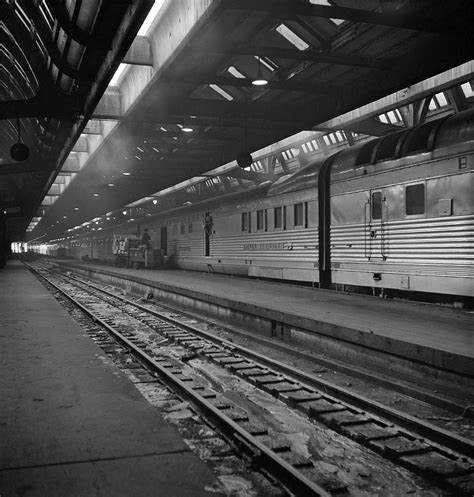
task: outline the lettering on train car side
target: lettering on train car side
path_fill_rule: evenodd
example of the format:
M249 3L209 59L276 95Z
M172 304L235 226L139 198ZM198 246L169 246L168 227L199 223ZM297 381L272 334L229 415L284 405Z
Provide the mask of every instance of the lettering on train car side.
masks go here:
M271 242L269 243L254 243L244 244L243 246L243 250L246 251L258 251L256 250L265 251L273 251L284 250L284 243Z

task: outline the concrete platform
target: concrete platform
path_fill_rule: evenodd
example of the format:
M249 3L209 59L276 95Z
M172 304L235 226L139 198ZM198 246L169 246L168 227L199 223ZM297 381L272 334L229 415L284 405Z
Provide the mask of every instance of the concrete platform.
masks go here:
M386 300L376 297L316 289L277 282L262 281L215 274L175 270L137 270L73 261L56 261L61 266L98 278L108 283L141 292L153 291L157 297L171 298L177 303L242 324L260 325L267 335L280 336L289 340L299 333L301 340L337 340L363 348L369 351L385 353L419 363L472 377L474 373L474 321L472 313L433 305ZM305 336L301 339L301 330Z
M107 496L113 497L188 496L216 496L216 492L205 490L217 482L210 469L191 452L174 427L162 419L118 369L105 358L101 350L79 327L33 275L19 261L9 261L6 267L0 270L0 405L0 496L74 497Z

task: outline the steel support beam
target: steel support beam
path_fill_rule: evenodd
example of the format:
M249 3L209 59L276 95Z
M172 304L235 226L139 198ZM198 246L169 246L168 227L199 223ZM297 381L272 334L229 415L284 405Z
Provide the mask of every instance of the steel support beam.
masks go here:
M363 106L320 124L314 130L323 128L334 129L350 129L356 131L352 126L364 120L375 117L383 113L431 96L442 91L449 89L471 80L474 76L474 61L469 61L442 73L427 79Z
M381 61L348 55L338 54L327 52L317 52L313 50L305 50L303 51L295 49L279 48L269 46L251 45L241 45L239 46L224 43L220 44L207 44L209 45L196 44L189 48L189 52L195 52L201 54L225 54L229 56L256 56L283 59L342 65L346 66L370 68L384 70L390 69L391 61Z
M401 127L395 125L384 123L373 117L372 118L364 119L357 122L350 123L343 126L344 130L363 134L371 136L381 136L397 131L401 129Z
M270 80L265 87L266 90L270 89L277 90L310 93L318 95L336 95L339 91L332 86L326 85L322 85L312 82L306 82L294 81L290 80ZM200 84L205 85L216 84L220 86L251 88L255 89L251 79L219 76L212 76L194 77L193 75L192 80L179 77L173 79L167 78L165 79L174 85L198 85Z
M297 0L223 0L225 6L231 9L262 11L270 13L274 16L290 17L301 16L342 19L357 22L430 32L445 32L453 29L455 23L445 19L440 19L435 15L429 16L428 8L431 4L427 1L424 6L422 1L420 6L405 5L397 11L380 12L356 8L340 7L333 5L319 5Z

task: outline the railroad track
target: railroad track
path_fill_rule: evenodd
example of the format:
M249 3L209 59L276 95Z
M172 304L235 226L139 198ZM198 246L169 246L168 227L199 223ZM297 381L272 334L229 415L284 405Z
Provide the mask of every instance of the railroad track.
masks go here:
M138 358L141 363L157 373L201 410L205 416L242 450L256 464L298 495L328 495L345 492L345 484L325 481L323 485L316 483L311 461L296 454L283 442L272 443L264 426L254 422L245 410L233 405L183 372L183 365L167 357L156 357L144 342L126 330L119 331L114 323L116 319L101 310L90 311L94 300L99 307L104 301L164 337L189 351L184 364L195 356L220 366L305 414L309 417L354 440L395 463L423 477L428 481L457 495L471 495L474 467L470 455L474 453L471 441L309 374L217 337L79 278L68 276L68 284L74 284L82 293L81 297L71 296L40 271L40 275L110 333ZM79 301L86 299L87 307Z

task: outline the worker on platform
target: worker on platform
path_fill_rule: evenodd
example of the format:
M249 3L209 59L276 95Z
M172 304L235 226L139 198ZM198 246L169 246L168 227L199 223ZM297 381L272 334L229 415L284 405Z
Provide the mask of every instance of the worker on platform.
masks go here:
M142 245L145 245L147 249L151 249L152 247L152 242L151 237L149 233L147 228L145 228L142 236L141 241Z

